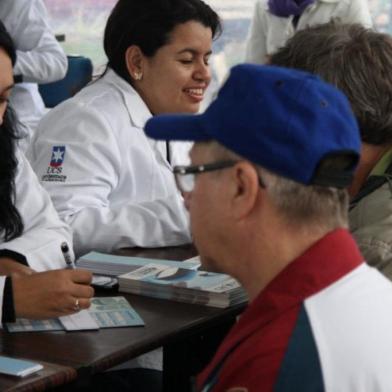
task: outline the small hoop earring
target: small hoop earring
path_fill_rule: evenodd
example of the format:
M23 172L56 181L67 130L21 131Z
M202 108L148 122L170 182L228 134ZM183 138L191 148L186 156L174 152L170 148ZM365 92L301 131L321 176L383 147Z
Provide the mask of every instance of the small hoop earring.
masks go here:
M142 80L143 76L142 72L135 72L133 76L135 80L139 81Z

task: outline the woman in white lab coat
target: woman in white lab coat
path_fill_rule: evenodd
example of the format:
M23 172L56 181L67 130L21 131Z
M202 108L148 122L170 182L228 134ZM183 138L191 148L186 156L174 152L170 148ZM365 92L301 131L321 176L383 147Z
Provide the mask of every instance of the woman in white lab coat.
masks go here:
M17 59L14 69L15 80L18 82L13 89L10 99L20 121L21 134L24 138L20 142L24 151L27 146L39 121L46 111L44 103L39 93L37 83L49 83L63 78L67 70L67 59L65 54L55 37L48 21L48 14L43 0L0 0L0 18L12 38L17 51Z
M133 246L154 247L184 244L191 241L187 215L175 185L169 160L177 159L176 152L164 143L148 139L143 132L144 123L154 114L173 112L197 112L211 78L208 64L213 37L221 30L218 15L201 0L120 0L112 11L105 30L104 47L109 61L107 71L99 80L86 87L73 98L64 102L47 114L40 123L30 153L32 165L42 184L49 192L59 215L73 227L75 252L79 255L91 250L110 251L117 248Z
M2 84L0 95L0 273L7 273L7 264L12 265L16 261L16 269L23 270L32 268L37 271L65 267L64 259L60 247L61 243L65 241L72 245L72 237L70 228L60 220L47 193L41 186L30 165L27 160L17 147L17 132L15 128L15 120L11 109L8 105L8 99L12 92L13 82L12 72L8 73L2 69L0 73ZM7 47L8 56L3 56L3 62L15 64L16 56L12 41L1 22L0 23L3 47ZM4 69L5 64L1 64Z
M371 27L372 23L367 0L257 0L255 6L254 13L246 48L246 62L265 64L268 61L268 57L282 47L288 39L294 35L295 31L319 24L326 23L332 20L343 23L359 23L366 27Z
M63 241L68 241L71 245L71 232L58 217L47 194L42 188L23 154L16 152L16 144L17 140L14 120L7 102L12 90L13 80L12 67L15 63L16 53L11 38L0 21L0 328L4 321L14 321L15 316L34 318L45 318L61 316L89 306L89 299L93 294L93 289L87 285L91 280L91 274L86 271L67 271L63 270L33 273L33 270L40 271L47 269L62 268L66 265L60 247Z

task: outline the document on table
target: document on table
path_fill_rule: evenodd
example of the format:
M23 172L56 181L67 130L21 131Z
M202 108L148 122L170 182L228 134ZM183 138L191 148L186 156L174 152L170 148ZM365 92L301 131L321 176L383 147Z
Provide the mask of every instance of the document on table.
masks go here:
M91 316L95 319L100 328L122 327L135 326L144 326L144 322L137 312L133 309L125 298L120 296L115 297L101 297L93 298L89 312Z
M102 328L144 326L144 321L132 307L124 297L118 296L116 297L96 297L91 300L91 306L88 310L84 310L69 316L63 316L58 319L40 320L17 319L15 323L7 323L6 325L9 332L48 331L55 331L64 330L69 331L92 330Z
M94 330L96 330L100 328L96 321L90 314L87 310L80 310L79 312L71 315L65 316L60 317L59 319L61 323L66 331Z
M59 320L59 319L35 320L19 318L13 323L6 323L7 330L10 332L30 332L53 331L59 331L64 330L64 328Z

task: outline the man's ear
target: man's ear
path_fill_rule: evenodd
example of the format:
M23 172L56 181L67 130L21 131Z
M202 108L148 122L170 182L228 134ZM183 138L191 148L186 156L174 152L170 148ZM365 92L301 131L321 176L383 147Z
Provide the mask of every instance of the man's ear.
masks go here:
M133 46L128 47L125 54L125 59L128 72L132 79L136 81L139 81L143 79L143 64L144 56L140 48L135 45L131 45Z
M260 189L259 184L259 180L257 172L254 166L248 162L244 161L240 161L235 166L233 171L232 182L233 184L231 196L231 206L232 212L236 218L241 219L250 214L256 206Z

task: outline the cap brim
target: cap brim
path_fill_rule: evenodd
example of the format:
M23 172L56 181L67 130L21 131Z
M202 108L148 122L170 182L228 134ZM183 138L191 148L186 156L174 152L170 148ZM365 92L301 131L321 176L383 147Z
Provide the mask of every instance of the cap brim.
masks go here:
M202 125L202 115L182 115L174 114L176 115L165 114L163 115L158 115L151 118L145 125L145 132L148 137L159 140L169 140L192 141L202 141L211 139L211 137L204 132Z

